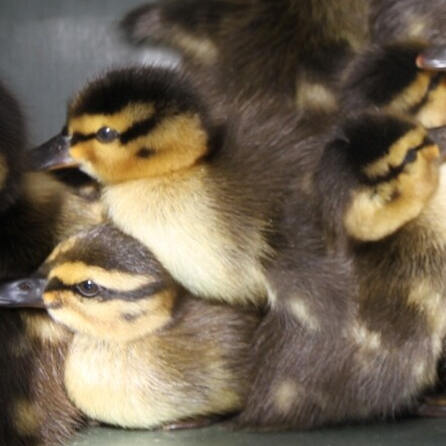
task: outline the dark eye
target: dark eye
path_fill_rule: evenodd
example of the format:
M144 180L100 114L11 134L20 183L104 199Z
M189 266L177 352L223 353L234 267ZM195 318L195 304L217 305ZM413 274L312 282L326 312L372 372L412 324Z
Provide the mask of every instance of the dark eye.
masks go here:
M114 140L118 138L119 134L117 131L109 127L101 127L96 133L96 139L101 142L105 143L109 143L114 141Z
M402 163L403 165L408 164L414 162L417 158L417 149L410 149L406 154L406 155Z
M99 292L100 288L97 284L90 280L86 280L86 281L80 283L76 285L76 287L77 291L85 297L92 297L96 296Z

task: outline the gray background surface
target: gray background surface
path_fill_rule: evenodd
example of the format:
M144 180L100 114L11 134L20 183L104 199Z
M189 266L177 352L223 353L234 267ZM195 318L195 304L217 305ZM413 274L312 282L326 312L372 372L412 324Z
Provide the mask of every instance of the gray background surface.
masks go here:
M136 50L123 43L117 30L117 23L126 11L141 4L143 0L0 0L0 77L13 89L24 108L29 125L30 140L31 144L40 143L57 133L64 123L67 99L87 81L108 67L140 63L174 63L176 58L162 49Z
M28 118L31 144L38 144L58 132L63 125L67 98L89 79L110 66L140 63L175 63L176 57L159 49L145 50L133 50L121 42L116 31L116 23L125 11L140 4L140 0L0 0L0 77L11 86L22 103ZM71 446L104 446L153 445L162 446L185 445L260 445L338 446L393 445L446 445L446 420L435 420L411 420L395 423L381 423L301 433L255 434L229 432L218 427L170 433L162 432L125 431L116 429L96 428L81 436Z

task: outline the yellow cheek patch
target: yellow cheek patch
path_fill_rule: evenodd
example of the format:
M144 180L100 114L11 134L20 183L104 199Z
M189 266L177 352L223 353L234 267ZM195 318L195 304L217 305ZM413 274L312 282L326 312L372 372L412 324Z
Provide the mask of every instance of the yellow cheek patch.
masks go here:
M433 144L422 149L419 153L416 161L408 165L404 171L394 179L374 187L368 186L353 192L350 204L344 217L344 225L348 234L357 240L366 241L376 241L389 235L414 218L418 217L437 189L439 174L438 165L435 161L439 158L439 148Z
M172 319L172 311L176 296L171 290L166 290L155 295L135 301L127 301L116 299L103 301L93 298L81 298L70 291L57 291L44 293L45 304L50 305L56 303L61 304L56 308L50 308L49 313L57 321L75 331L100 339L104 339L119 342L128 342L154 332L167 324Z
M136 139L126 146L133 155L135 161L133 174L129 173L135 178L146 176L156 176L165 174L189 167L195 164L195 162L207 153L208 149L208 136L202 126L200 118L196 115L187 114L183 114L164 119L152 132L147 135ZM147 159L137 159L137 153L143 147L147 147L156 152L155 154Z
M73 285L87 280L91 280L104 287L118 291L126 292L130 292L149 284L155 280L152 276L126 273L115 270L107 270L98 266L88 265L82 262L78 261L76 262L67 262L53 268L49 274L49 279L56 277L66 285Z
M412 107L416 106L422 99L428 90L431 77L430 73L425 72L418 73L414 82L413 82L385 108L395 112L407 112Z
M181 147L181 151L195 151L203 150L207 144L207 134L203 128L201 121L198 115L185 113L166 118L150 133L148 140L150 143L150 147L158 151L175 150L177 145Z
M416 118L427 128L433 128L446 125L446 77L437 87L429 93L427 101L425 105L421 107L420 111L416 114Z
M155 108L153 104L139 103L133 103L128 105L119 111L113 114L86 114L76 117L70 118L67 126L69 134L80 133L84 135L95 133L102 127L109 127L121 133L125 131L134 124L139 121L152 117L155 112Z
M409 149L419 146L422 143L426 136L426 131L420 126L412 130L411 130L390 147L387 155L370 164L363 169L363 171L368 178L374 178L384 176L389 173L391 168L401 165Z
M114 183L146 177L158 176L192 166L199 159L208 151L208 136L197 114L184 113L165 117L149 132L122 144L119 140L106 144L93 139L78 142L70 150L70 155L76 160L82 163L85 170L105 183ZM83 115L69 120L68 129L70 134L79 133L86 135L94 134L100 128L104 126L111 127L121 133L131 128L133 124L149 118L154 115L155 110L153 105L134 104L126 107L114 115ZM151 155L145 158L137 155L142 150L147 150Z
M70 156L75 160L81 162L88 162L96 165L97 159L96 150L95 146L94 141L85 141L87 142L80 143L69 149Z

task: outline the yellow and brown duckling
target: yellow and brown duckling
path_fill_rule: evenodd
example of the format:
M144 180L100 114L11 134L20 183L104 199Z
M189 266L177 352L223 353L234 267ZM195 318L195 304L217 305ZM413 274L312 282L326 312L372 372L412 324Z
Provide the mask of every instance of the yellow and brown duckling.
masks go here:
M341 2L330 0L278 0L274 2L266 0L212 0L171 0L146 4L128 13L121 24L128 39L135 44L147 41L160 43L181 51L184 56L184 63L204 83L210 83L219 87L224 93L231 92L231 101L239 94L245 98L260 94L280 94L282 102L288 100L300 108L333 109L336 101L332 91L336 88L336 78L355 51L368 40L367 13L368 5L366 0L349 0Z
M352 239L363 241L377 241L390 235L410 221L418 217L438 187L440 149L429 137L425 128L409 118L389 114L370 112L362 112L357 119L352 118L343 125L345 138L340 137L326 149L323 160L326 172L331 162L334 177L338 173L345 180L336 185L333 181L329 184L339 192L339 197L348 198L348 204L340 204L339 199L324 208L324 213L339 211L338 207L342 209L343 228ZM350 190L347 195L341 191L347 186ZM347 181L347 177L355 178L355 182Z
M263 428L311 428L328 424L389 417L417 410L419 398L438 382L437 367L446 333L446 318L443 310L446 298L445 280L446 263L445 214L446 172L443 166L439 172L439 150L428 138L425 130L416 123L381 113L365 113L340 123L325 149L317 173L313 179L315 191L311 198L319 213L308 211L305 217L292 214L284 215L282 232L288 240L288 250L283 251L269 277L272 290L282 297L262 321L256 333L252 359L259 371L249 394L246 407L238 419L239 425ZM309 218L320 219L323 232L318 235L309 229ZM289 199L300 199L301 191L296 191ZM302 238L304 228L307 236Z
M128 428L152 428L189 421L197 418L231 414L242 408L250 380L249 348L252 336L260 318L256 311L206 302L192 296L176 284L150 252L138 242L110 225L102 225L73 237L62 243L57 247L44 266L49 272L43 295L43 302L52 318L74 334L63 363L65 387L70 399L78 409L90 419ZM10 297L12 304L34 305L39 296L37 288L30 287L27 294L16 290L15 284L10 285L12 292L2 291L4 305ZM40 280L29 278L27 283Z
M67 129L70 140L69 154L88 173L104 184L102 199L110 218L120 229L136 238L149 248L174 278L194 294L232 302L264 302L267 291L264 270L265 261L273 256L272 238L274 233L274 219L283 202L290 181L307 173L309 164L314 163L318 155L310 148L301 151L299 145L311 132L304 125L300 126L293 108L278 115L273 111L246 107L236 125L217 126L209 118L204 102L181 73L156 67L113 71L90 84L74 98L68 110ZM279 121L283 130L276 132Z

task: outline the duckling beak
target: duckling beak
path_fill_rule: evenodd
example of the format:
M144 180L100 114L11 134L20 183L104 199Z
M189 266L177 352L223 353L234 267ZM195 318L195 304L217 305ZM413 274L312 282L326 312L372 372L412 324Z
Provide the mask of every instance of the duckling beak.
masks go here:
M42 296L47 280L40 278L27 278L14 281L6 282L0 285L0 307L11 308L45 308L44 302Z
M417 57L416 62L417 66L422 69L440 71L446 70L446 46L431 46L425 50Z
M28 167L33 170L54 170L72 167L78 167L79 163L74 160L69 154L70 142L70 137L61 132L61 133L53 137L41 145L30 150L27 154L28 159L27 160Z

